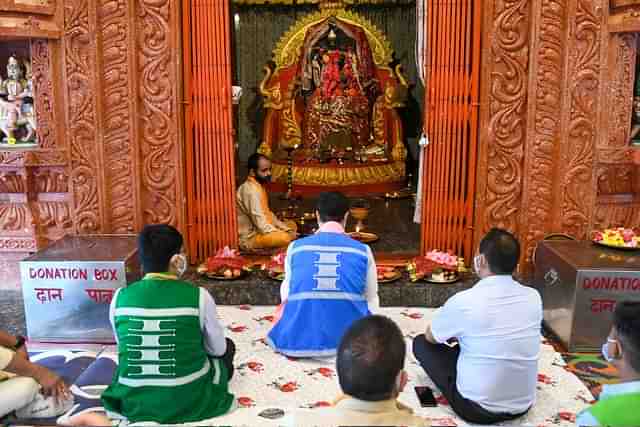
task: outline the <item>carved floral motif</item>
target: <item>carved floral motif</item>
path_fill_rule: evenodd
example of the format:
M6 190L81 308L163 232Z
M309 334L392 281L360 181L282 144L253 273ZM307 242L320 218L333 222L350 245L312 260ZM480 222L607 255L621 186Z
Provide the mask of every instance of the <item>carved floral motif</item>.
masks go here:
M0 251L8 252L15 251L32 251L36 249L37 245L36 240L32 238L8 237L4 238L0 238Z
M577 0L577 9L575 17L575 28L572 45L569 75L572 76L569 89L570 97L569 131L565 142L566 148L561 159L561 164L566 165L563 182L563 194L561 210L561 230L577 238L585 238L588 230L594 195L592 172L595 146L600 69L601 39L601 11L597 11L595 2L588 0Z
M22 231L31 227L31 217L27 205L23 203L5 203L0 204L0 231Z
M95 145L97 139L94 83L93 79L95 46L91 41L92 32L89 26L89 0L65 0L65 62L67 97L67 134L70 146L71 160L71 179L73 184L74 214L76 231L83 233L99 232L102 227L102 218L99 206L99 198L96 172L100 166L97 161Z
M46 169L48 170L39 170L34 172L35 191L38 193L66 193L68 190L68 176L62 171L52 170Z
M565 43L563 27L567 14L567 0L543 0L541 4L540 17L536 22L539 36L533 43L536 63L531 66L535 69L535 100L531 126L532 136L529 141L526 175L526 204L524 209L527 231L524 235L523 246L526 260L530 258L537 244L547 233L554 214L554 176L556 167L554 156L558 149L561 117L558 113L558 105L562 104Z
M135 198L132 193L135 185L135 181L132 154L131 117L135 117L129 101L129 76L128 51L129 41L127 8L128 2L124 0L104 0L100 6L100 27L103 43L103 73L105 77L102 86L104 124L103 139L105 171L105 194L109 202L110 216L110 231L117 233L126 232L135 228Z
M27 182L26 178L24 174L16 171L0 171L0 193L25 193L27 190Z
M487 155L486 202L482 227L486 229L494 225L517 232L519 226L517 214L521 200L523 172L523 155L526 130L527 83L530 4L528 0L505 0L495 2L495 15L492 28L486 28L490 32L492 64L491 81L489 96L489 127L487 143Z
M606 228L622 226L627 227L636 227L640 225L640 204L636 203L598 203L595 209L593 229L597 230L601 230Z
M45 227L53 227L68 228L73 225L70 210L68 204L65 202L38 202L37 204L39 220L39 225Z
M55 146L57 141L56 136L56 121L54 103L54 93L51 78L52 72L50 60L49 46L47 40L33 40L31 43L31 53L32 75L34 90L35 111L37 120L37 136L39 146L43 148L50 148Z
M611 80L611 88L609 102L610 126L608 146L612 146L623 147L629 144L629 135L632 112L632 104L631 99L635 80L633 74L635 66L636 37L632 34L623 34L614 36L611 44L614 50L615 48L616 60L613 65L614 76Z
M174 129L177 119L174 105L175 97L175 77L171 67L173 61L169 23L170 15L177 12L171 10L171 0L139 0L137 4L140 19L138 28L140 37L138 41L141 83L139 96L141 102L140 115L142 166L142 200L144 204L144 223L167 223L177 225L177 190L176 173L178 169L178 142Z

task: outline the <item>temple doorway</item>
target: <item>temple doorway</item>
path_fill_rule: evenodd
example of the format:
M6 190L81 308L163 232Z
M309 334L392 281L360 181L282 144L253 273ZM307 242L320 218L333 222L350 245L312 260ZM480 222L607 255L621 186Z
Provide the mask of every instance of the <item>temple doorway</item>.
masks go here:
M442 4L427 0L423 15L417 15L415 1L352 5L330 0L305 5L255 4L251 1L228 2L221 10L208 9L205 2L185 2L184 25L192 29L190 39L185 41L185 89L187 96L185 122L187 205L189 250L195 260L201 260L225 245L238 246L235 212L235 190L246 178L248 157L256 151L268 156L273 162L273 183L268 187L271 210L283 218L296 220L305 234L315 231L312 218L316 199L320 191L337 190L347 194L357 207L366 209L366 219L349 221L346 231L367 232L375 256L396 255L407 258L432 249L448 249L468 256L471 246L476 150L480 30L480 11L468 0ZM431 145L424 152L424 168L419 171L419 140L424 131ZM434 37L444 25L448 30L444 36ZM423 80L428 83L429 96L425 97ZM416 47L420 32L423 43ZM415 55L422 51L422 63Z
M420 225L413 222L417 168L418 140L422 127L423 86L417 74L416 59L416 8L413 2L401 4L355 6L339 11L320 9L316 6L274 6L236 5L232 8L233 22L234 85L242 87L242 96L234 110L234 123L237 130L237 183L243 183L248 156L257 151L272 158L273 178L270 188L272 210L281 217L296 220L303 235L312 232L317 225L313 219L316 198L320 191L334 190L346 193L355 204L368 209L362 232L375 252L415 254L419 252ZM354 219L348 223L348 231L356 231L358 222Z

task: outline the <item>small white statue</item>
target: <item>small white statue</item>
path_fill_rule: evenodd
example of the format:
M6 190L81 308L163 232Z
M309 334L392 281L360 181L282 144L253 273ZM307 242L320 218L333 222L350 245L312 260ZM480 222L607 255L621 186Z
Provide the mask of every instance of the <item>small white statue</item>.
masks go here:
M24 79L22 68L19 62L15 56L11 56L8 61L7 68L7 79L0 81L0 129L5 135L4 141L14 145L16 139L15 132L23 126L27 132L21 139L22 142L35 142L36 122L32 102L25 102L26 98L33 98L31 76L29 71L30 67L27 66L28 79Z

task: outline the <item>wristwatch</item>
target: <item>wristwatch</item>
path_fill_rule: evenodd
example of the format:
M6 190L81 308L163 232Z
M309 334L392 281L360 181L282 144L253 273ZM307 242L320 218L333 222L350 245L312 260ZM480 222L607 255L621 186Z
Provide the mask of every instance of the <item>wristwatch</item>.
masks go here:
M26 341L25 337L23 336L16 336L16 343L14 347L15 350L19 350L22 346L23 347Z

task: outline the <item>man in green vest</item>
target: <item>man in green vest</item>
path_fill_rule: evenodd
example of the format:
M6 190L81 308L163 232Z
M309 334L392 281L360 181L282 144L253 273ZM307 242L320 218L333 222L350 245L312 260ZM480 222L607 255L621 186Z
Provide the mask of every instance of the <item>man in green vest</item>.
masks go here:
M580 426L639 427L640 425L640 302L622 302L617 305L614 315L614 321L612 330L602 350L604 358L615 366L619 371L621 383L616 384L604 385L598 403L578 414L576 424Z
M145 275L143 279L117 291L113 298L110 309L110 317L118 345L118 365L112 383L102 395L103 404L110 418L126 419L130 422L156 422L162 424L174 424L201 421L228 413L235 408L235 398L228 390L228 383L233 373L233 359L235 347L232 341L224 336L223 329L217 319L215 303L208 292L178 279L176 275L169 273L172 258L180 252L184 240L179 232L169 225L147 225L139 235L139 255Z

